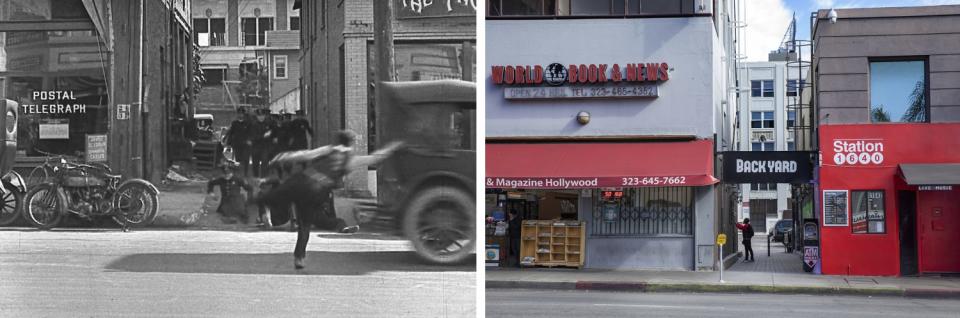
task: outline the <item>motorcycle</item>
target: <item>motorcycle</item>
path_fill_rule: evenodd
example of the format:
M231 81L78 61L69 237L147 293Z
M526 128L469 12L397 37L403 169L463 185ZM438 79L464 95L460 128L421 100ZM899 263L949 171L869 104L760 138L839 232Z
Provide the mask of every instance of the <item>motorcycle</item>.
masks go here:
M121 180L123 176L113 174L108 166L97 163L93 164L71 163L61 159L59 164L53 165L51 178L46 182L31 187L24 198L24 218L35 227L42 229L49 229L57 226L68 212L85 220L103 217L110 217L126 231L130 227L144 226L153 222L159 209L158 200L158 189L148 181L140 179Z

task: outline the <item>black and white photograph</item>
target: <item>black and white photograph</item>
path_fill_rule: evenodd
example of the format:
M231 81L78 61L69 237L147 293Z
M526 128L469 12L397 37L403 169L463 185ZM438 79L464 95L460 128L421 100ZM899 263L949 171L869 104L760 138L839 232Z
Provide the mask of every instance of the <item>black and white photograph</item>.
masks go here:
M0 317L474 317L478 316L477 230L477 1L357 0L0 0L0 93L6 114L2 121L0 239Z

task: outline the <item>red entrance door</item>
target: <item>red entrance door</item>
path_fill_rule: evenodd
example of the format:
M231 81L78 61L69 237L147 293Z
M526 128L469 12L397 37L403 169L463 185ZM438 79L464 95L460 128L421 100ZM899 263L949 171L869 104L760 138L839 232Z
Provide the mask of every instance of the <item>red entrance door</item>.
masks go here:
M918 198L918 222L920 253L919 272L960 272L960 188L952 191L920 191Z

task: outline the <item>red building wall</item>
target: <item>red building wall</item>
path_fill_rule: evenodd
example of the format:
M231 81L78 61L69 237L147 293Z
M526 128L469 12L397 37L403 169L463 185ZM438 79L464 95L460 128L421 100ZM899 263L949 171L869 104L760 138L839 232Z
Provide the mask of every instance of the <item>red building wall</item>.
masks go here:
M852 234L851 210L849 199L853 194L848 194L848 226L821 226L821 261L823 274L836 275L871 275L894 276L900 273L900 248L898 220L897 190L916 190L904 183L898 175L898 165L906 163L960 163L960 124L858 124L854 125L825 125L820 127L820 141L822 156L820 175L820 198L818 212L823 219L823 190L884 190L885 234ZM918 202L918 213L930 203L922 201L927 195L921 192ZM844 158L839 158L836 146L843 146L838 141L854 145L840 151ZM852 164L847 160L850 153L857 153L857 162ZM861 162L860 153L870 154L870 159ZM872 143L874 147L857 147L866 143ZM874 151L864 151L860 148L873 148ZM924 270L924 260L919 266Z

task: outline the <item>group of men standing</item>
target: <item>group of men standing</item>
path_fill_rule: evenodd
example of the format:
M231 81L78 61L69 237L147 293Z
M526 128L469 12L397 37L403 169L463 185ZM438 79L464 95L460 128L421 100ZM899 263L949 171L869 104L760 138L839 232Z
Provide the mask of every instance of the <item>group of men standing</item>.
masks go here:
M281 152L307 149L310 140L313 132L302 111L297 111L295 119L291 114L271 115L267 109L258 109L253 116L249 115L246 108L240 108L225 137L225 143L233 149L235 159L240 165L242 175L260 178L268 174L267 163L274 157Z

